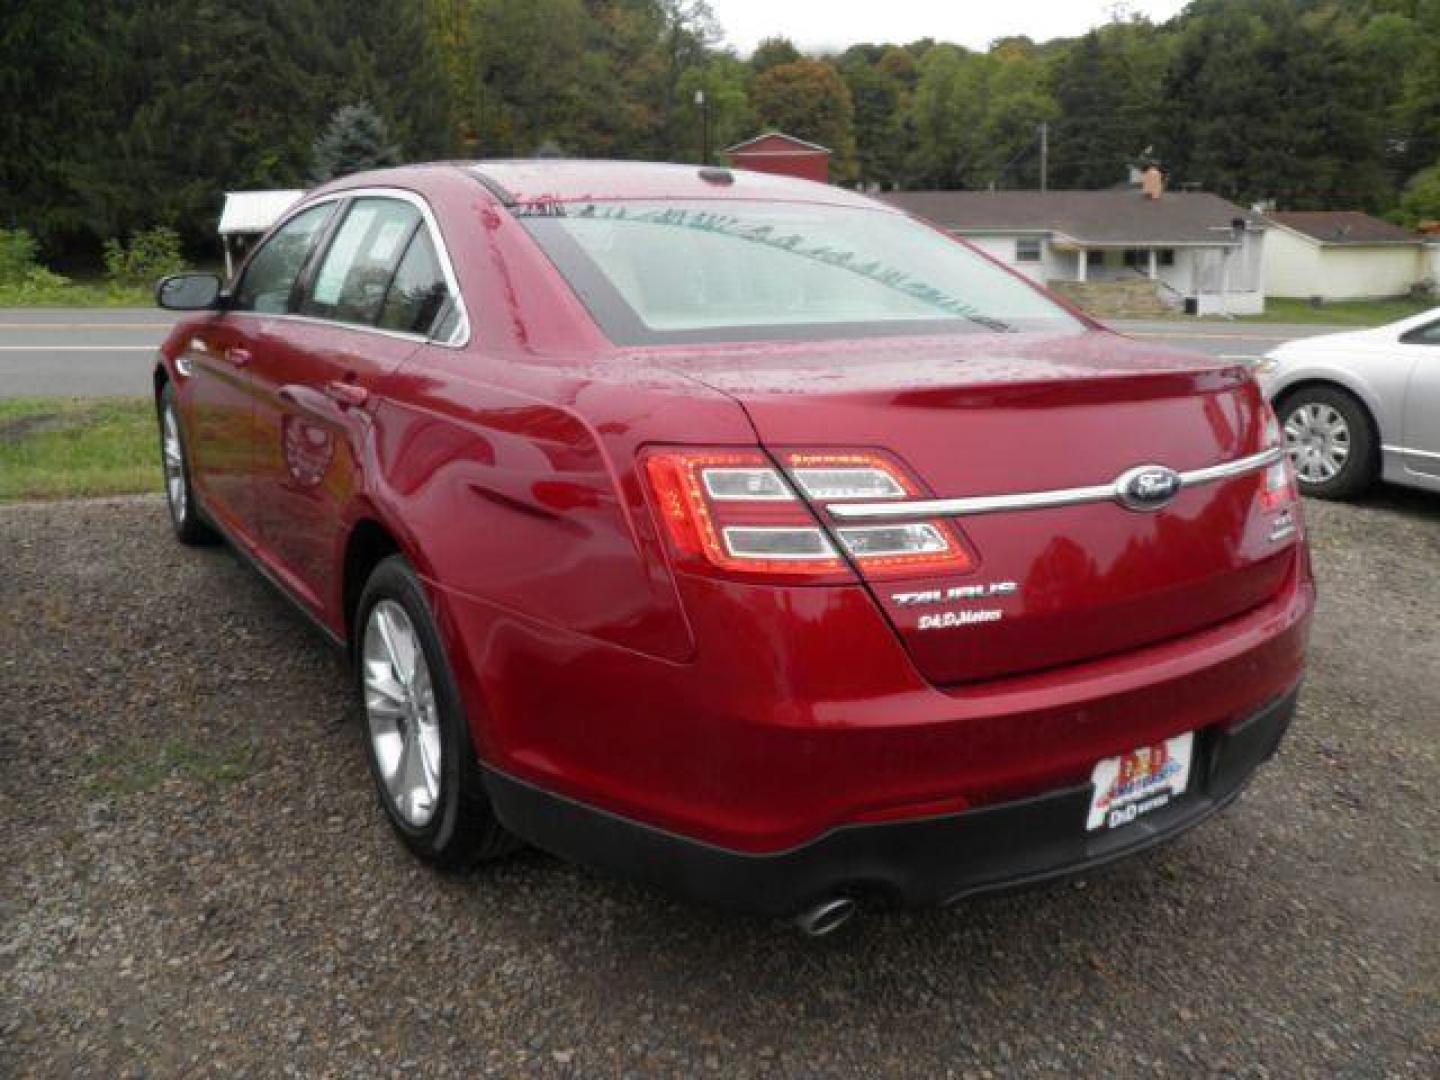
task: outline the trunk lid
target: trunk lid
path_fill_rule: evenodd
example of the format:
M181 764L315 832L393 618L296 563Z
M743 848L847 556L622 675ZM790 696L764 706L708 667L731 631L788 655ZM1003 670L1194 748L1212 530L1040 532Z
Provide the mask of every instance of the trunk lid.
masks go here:
M768 450L877 449L896 455L933 499L1002 495L1110 485L1135 466L1157 464L1182 472L1229 462L1264 450L1266 412L1260 391L1242 369L1202 357L1153 348L1102 330L1058 335L986 335L712 348L660 361L740 402ZM1162 510L1141 513L1107 501L952 517L978 561L967 575L867 582L922 674L939 685L1002 676L1098 657L1201 629L1256 607L1281 589L1290 573L1292 544L1270 540L1271 516L1259 505L1265 472L1262 468L1233 478L1186 487ZM818 517L833 529L839 522L818 506Z

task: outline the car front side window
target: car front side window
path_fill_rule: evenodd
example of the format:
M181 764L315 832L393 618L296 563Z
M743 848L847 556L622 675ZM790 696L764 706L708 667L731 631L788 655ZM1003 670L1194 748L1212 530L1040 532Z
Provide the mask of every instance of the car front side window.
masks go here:
M306 259L334 209L333 204L325 204L300 212L288 221L257 250L248 262L230 305L235 310L277 314L287 312L293 287Z
M1411 330L1404 334L1401 339L1402 343L1435 346L1440 346L1440 320L1425 325Z

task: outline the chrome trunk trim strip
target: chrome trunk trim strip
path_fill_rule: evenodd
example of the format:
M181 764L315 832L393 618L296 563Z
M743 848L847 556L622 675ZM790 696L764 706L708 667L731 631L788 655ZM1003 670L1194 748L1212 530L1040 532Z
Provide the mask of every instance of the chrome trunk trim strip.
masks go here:
M837 520L846 521L965 516L999 512L1030 510L1117 500L1117 481L1106 484L1057 490L944 499L851 503L828 503L825 510ZM1258 453L1216 465L1179 473L1182 489L1232 478L1265 468L1282 460L1285 450L1277 446Z

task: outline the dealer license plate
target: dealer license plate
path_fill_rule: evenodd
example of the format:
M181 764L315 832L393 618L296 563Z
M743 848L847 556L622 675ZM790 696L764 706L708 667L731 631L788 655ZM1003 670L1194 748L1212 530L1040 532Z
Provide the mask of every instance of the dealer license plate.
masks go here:
M1086 826L1087 831L1118 828L1168 805L1186 790L1190 773L1194 739L1193 732L1171 738L1162 743L1136 749L1119 756L1100 760L1092 772L1093 791Z

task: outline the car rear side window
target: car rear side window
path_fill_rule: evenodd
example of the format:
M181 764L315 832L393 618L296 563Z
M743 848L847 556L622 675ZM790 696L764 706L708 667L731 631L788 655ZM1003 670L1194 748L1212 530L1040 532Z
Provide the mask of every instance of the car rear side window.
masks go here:
M409 202L387 198L359 198L351 203L310 283L300 306L300 314L347 323L375 325L403 252L422 223L420 211Z
M429 230L422 225L415 233L399 264L381 309L379 323L382 328L419 334L428 334L451 296Z
M324 204L300 212L283 225L255 252L248 263L232 300L232 309L267 313L283 313L289 310L289 301L297 278L317 239L334 209L334 204Z

